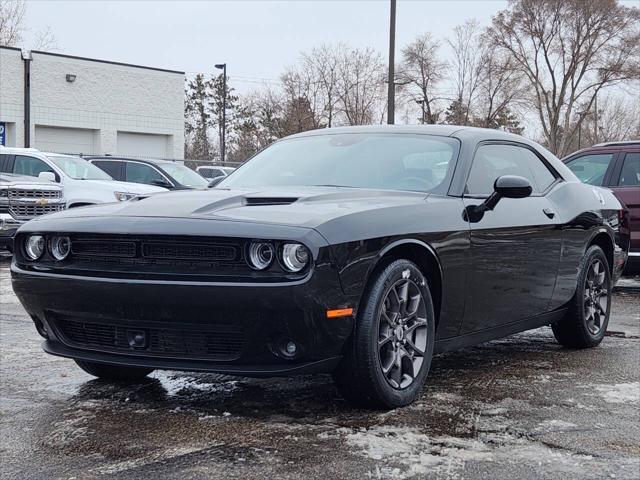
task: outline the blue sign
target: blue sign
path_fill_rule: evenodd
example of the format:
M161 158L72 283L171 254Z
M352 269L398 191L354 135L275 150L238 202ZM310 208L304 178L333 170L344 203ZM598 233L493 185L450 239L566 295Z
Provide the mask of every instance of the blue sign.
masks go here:
M0 122L0 145L5 146L6 144L6 127L4 122Z

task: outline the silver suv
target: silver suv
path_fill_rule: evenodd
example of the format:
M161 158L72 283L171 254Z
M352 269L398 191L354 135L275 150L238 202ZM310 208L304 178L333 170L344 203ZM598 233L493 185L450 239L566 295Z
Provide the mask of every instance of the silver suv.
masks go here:
M0 249L12 250L13 238L16 231L21 225L35 217L59 211L65 209L65 202L61 187L48 181L30 177L4 173L0 173Z

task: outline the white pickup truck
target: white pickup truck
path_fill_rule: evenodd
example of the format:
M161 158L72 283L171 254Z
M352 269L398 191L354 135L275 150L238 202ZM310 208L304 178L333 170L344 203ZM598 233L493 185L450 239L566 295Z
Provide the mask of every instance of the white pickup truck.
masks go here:
M58 183L62 186L67 208L120 201L124 201L139 195L146 195L166 191L165 188L134 183L116 181L103 171L80 157L76 156L41 152L35 149L0 147L0 172L36 177Z
M30 220L39 216L60 211L66 208L62 190L59 186L47 181L36 178L10 174L0 173L0 250L7 249L11 252L14 234L20 226Z

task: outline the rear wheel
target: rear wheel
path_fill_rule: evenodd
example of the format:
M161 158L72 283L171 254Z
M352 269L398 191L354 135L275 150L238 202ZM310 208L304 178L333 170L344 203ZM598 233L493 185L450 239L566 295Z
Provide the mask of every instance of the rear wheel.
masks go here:
M145 377L154 370L149 368L129 367L119 366L99 363L81 360L75 360L76 363L82 370L91 375L104 380L113 381L132 381L141 379Z
M356 330L341 363L333 375L340 392L352 402L369 407L394 408L406 405L414 401L423 388L430 366L433 353L435 325L432 300L426 280L417 266L408 260L396 260L390 264L374 278L362 301L357 320Z
M552 325L552 329L555 337L559 343L565 346L575 348L587 348L597 346L603 339L608 325L611 303L611 275L607 259L602 249L594 245L588 249L580 265L576 292L570 303L568 312L563 319Z

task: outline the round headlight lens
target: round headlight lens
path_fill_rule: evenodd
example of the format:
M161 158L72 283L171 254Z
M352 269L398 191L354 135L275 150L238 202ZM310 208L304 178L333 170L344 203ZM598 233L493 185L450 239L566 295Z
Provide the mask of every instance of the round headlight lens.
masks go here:
M283 267L290 272L298 272L305 268L309 262L310 258L310 252L304 245L295 243L287 243L282 247L281 258Z
M37 260L43 255L45 248L45 240L43 236L39 235L31 235L26 239L25 246L25 252L28 259L33 260Z
M50 244L50 250L51 254L55 259L60 261L66 258L70 252L71 244L70 238L67 236L56 236L51 239Z
M249 265L256 270L264 270L270 266L274 257L274 248L271 243L259 242L252 242L249 247L249 256L248 254Z

